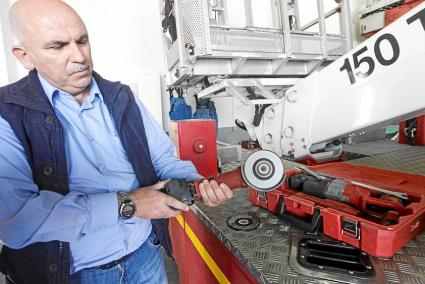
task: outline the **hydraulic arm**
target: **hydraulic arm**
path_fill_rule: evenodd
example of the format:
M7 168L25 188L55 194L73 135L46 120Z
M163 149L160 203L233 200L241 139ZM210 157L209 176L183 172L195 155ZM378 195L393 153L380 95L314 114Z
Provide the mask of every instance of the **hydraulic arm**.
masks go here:
M266 149L280 147L283 155L291 155L299 159L311 154L314 144L323 143L325 148L327 143L338 138L359 133L367 129L374 128L414 117L425 113L425 81L423 77L423 69L425 65L425 3L420 5L363 43L322 70L314 73L287 90L282 105L282 118L276 119L272 116L264 116L262 125L262 134L258 138L262 147ZM281 130L278 137L270 133L276 133L277 126Z

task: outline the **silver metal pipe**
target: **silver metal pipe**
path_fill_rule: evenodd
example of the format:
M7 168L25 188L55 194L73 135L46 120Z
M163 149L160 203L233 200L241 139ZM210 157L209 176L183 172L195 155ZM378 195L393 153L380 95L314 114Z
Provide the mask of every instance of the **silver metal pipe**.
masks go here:
M316 18L308 23L299 29L302 31L303 31L319 23L319 18ZM338 12L338 8L335 8L325 13L324 14L324 18L326 19L331 16L337 13Z

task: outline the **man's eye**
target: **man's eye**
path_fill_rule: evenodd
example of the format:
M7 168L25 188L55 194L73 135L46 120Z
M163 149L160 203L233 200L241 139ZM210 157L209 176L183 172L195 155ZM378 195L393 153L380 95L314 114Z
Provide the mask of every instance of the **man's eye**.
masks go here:
M76 43L80 45L83 45L88 42L88 39L81 39L76 42Z
M56 45L54 45L47 47L50 49L60 49L64 46L60 44Z

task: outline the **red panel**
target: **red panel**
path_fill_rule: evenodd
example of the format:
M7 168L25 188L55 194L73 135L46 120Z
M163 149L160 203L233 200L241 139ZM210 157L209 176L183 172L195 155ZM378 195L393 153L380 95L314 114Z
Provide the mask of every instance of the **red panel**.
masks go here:
M415 139L416 139L416 145L425 146L425 116L422 116L417 118L417 131Z
M405 4L385 11L385 18L384 22L386 26L390 24L409 11L423 2L425 0L405 0Z
M231 283L241 284L258 283L249 272L233 255L220 241L198 218L193 212L184 212L184 219L213 259L220 269ZM174 218L171 223L174 253L179 270L180 279L180 283L194 284L205 283L212 284L218 282L205 262L199 254L192 242L183 230L180 224Z
M425 1L425 0L405 0L403 5L389 9L385 11L384 26L387 26L412 9L420 4ZM363 37L368 38L370 37L380 30L380 29L376 30L368 33L362 34Z
M189 283L188 274L184 267L186 256L186 238L184 230L175 218L171 218L169 224L169 229L171 237L173 248L173 256L179 269L178 268L179 273L179 277L180 283ZM182 269L179 268L182 267Z
M189 160L193 162L198 172L204 176L215 176L218 172L216 142L216 129L215 120L199 119L191 120L171 121L169 127L171 140L173 141L177 148L177 153L180 159L185 160Z
M421 116L416 118L417 123L417 127L415 139L414 138L416 146L425 146L425 116ZM404 144L408 144L408 139L405 135L404 130L406 127L406 122L401 122L399 126L399 143Z

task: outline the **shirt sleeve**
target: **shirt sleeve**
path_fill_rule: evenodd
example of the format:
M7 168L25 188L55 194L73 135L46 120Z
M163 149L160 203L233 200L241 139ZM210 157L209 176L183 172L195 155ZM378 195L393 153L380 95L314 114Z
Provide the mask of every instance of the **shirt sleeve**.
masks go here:
M0 241L10 247L15 249L24 247L35 242L44 242L55 240L70 242L77 240L85 234L105 226L113 225L118 222L118 213L117 198L115 193L105 193L88 196L76 191L70 192L65 196L55 192L39 189L33 180L31 168L27 160L24 148L6 120L0 116Z
M177 158L176 154L176 150L174 145L158 123L149 112L140 100L136 99L136 101L140 109L143 120L151 157L157 175L161 180L172 179L177 179L198 180L203 178L197 171L195 167L191 161L184 161Z

